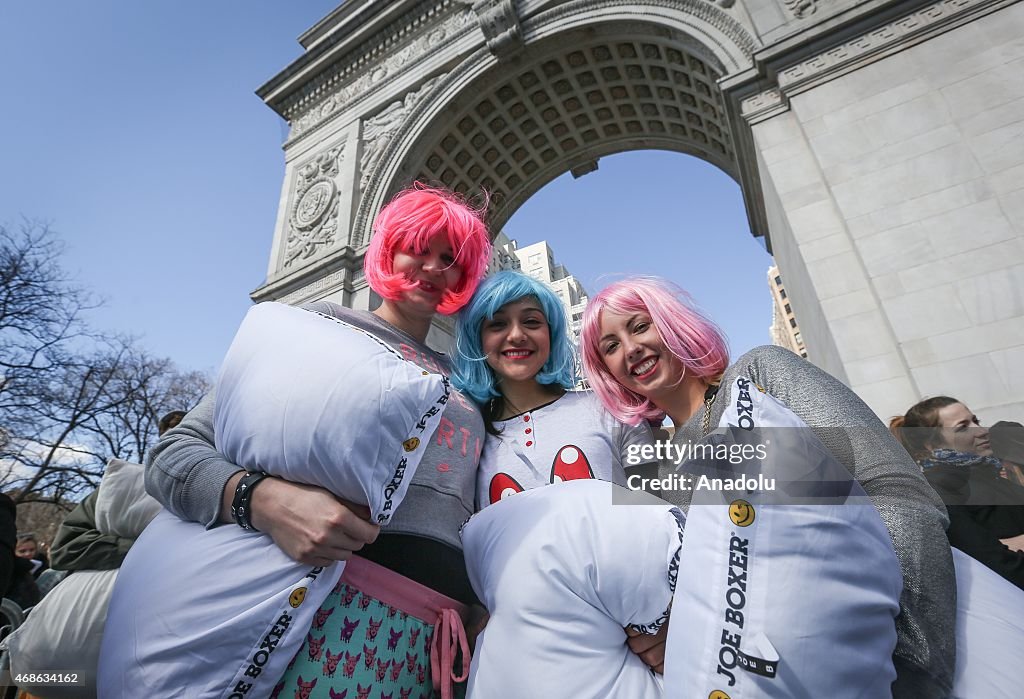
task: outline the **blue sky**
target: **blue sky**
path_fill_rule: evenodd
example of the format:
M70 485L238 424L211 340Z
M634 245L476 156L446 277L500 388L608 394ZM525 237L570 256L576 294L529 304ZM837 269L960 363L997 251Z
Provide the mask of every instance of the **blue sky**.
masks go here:
M247 294L265 279L283 173L284 123L254 95L255 89L302 53L295 38L334 8L338 1L194 0L141 2L125 0L41 1L0 4L0 135L0 222L17 225L22 216L47 221L66 243L65 268L107 301L90 319L99 328L136 335L149 350L190 369L215 369L250 303ZM684 285L724 328L736 353L767 342L771 311L765 275L770 259L759 242L749 236L738 185L714 167L680 154L647 151L602 158L599 170L578 180L565 173L522 206L505 228L521 245L547 238L559 258L592 292L623 273L659 273ZM732 274L726 279L719 275L727 257Z

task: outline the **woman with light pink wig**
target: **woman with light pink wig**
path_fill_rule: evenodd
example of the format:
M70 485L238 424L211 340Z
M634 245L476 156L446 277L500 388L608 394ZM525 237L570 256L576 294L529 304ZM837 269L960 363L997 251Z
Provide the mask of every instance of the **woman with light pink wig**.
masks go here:
M146 473L148 491L180 518L209 524L231 523L265 532L293 559L317 567L339 560L350 561L345 571L361 575L359 584L343 579L316 614L316 621L277 690L306 696L319 681L317 692L353 696L372 682L386 693L432 694L435 679L449 697L455 668L431 663L432 618L422 609L456 611L465 623L476 600L466 572L458 528L474 511L477 467L485 432L480 412L473 402L453 390L436 437L430 439L400 510L383 528L368 521L368 510L342 501L323 488L244 471L215 451L213 394L209 395L153 448ZM341 320L373 336L428 372L449 374L448 359L425 344L435 314L453 314L468 302L484 274L491 248L482 212L451 191L416 184L396 195L378 214L364 263L368 285L383 299L376 311L357 311L326 300L308 304L306 308ZM408 673L371 678L374 653L378 672L387 665L408 667ZM435 646L445 645L444 658L456 658L452 639L437 634ZM384 617L394 620L377 635L363 632L381 624ZM469 660L465 634L457 624L464 658ZM333 676L345 651L344 677ZM248 501L244 513L234 506L244 493ZM328 375L331 366L315 368ZM352 395L353 403L368 397Z
M620 315L645 315L651 318L641 330L653 331L664 346L659 369L670 367L676 371L669 374L667 386L678 390L668 392L667 399L677 398L676 394L688 394L705 384L717 383L728 365L729 357L726 339L719 327L695 308L686 292L664 281L646 277L638 277L607 287L590 302L586 310L581 337L581 352L586 372L592 387L610 412L618 419L629 424L636 424L642 419L660 421L668 411L639 390L632 390L630 380L620 382L604 361L599 320L602 312Z
M788 350L774 346L755 347L730 366L725 339L713 322L697 311L684 291L666 280L642 276L613 283L591 299L584 316L581 337L583 366L589 381L608 410L626 423L669 417L676 428L672 442L680 449L705 437L718 424L734 397L729 394L736 379L747 379L780 402L807 424L832 455L849 470L873 501L892 538L904 579L894 661L897 674L892 696L948 696L951 690L954 664L954 580L952 563L944 532L948 522L944 508L912 460L868 406L842 382ZM693 493L682 489L660 493L686 512ZM662 477L677 465L662 463ZM659 639L643 640L647 646Z

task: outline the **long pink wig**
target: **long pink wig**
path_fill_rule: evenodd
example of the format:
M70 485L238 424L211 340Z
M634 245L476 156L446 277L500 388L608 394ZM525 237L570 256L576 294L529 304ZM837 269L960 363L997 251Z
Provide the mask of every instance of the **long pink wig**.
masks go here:
M599 399L612 415L620 421L634 425L645 419L662 419L665 414L648 399L624 387L617 382L605 365L599 342L601 337L601 314L606 309L615 313L625 314L641 312L649 314L656 330L666 346L683 364L685 373L706 379L720 376L730 363L726 338L718 326L695 308L688 294L672 282L654 277L632 277L611 284L590 300L584 315L581 334L581 354L586 376Z
M434 236L444 235L455 252L456 261L462 268L463 274L455 288L445 291L437 310L441 314L454 314L467 303L481 280L490 257L491 245L484 221L484 209L475 209L455 193L445 189L430 187L418 182L394 197L379 213L374 222L374 232L364 259L364 270L369 286L385 299L396 300L416 286L402 275L392 272L395 253L405 250L423 254Z

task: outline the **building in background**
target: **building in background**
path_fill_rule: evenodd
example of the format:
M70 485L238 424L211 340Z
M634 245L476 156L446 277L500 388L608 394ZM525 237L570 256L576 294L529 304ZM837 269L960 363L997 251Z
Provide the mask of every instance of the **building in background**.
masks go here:
M556 262L553 250L544 240L527 246L517 248L515 252L522 272L550 286L559 297L566 311L574 343L578 345L583 313L589 299L583 285L561 264Z
M520 248L516 240L508 237L503 231L498 231L492 242L492 254L485 271L485 276L506 270L520 271L547 284L560 299L566 312L574 344L578 346L583 314L588 301L587 293L581 283L562 265L555 262L554 253L545 240ZM428 338L428 344L439 351L450 352L454 339L454 323L452 318L438 315L434 318Z
M499 231L492 242L492 254L486 270L485 275L488 276L498 271L505 270L520 270L520 261L517 255L517 241L508 237L503 231Z
M556 294L561 301L566 313L573 343L578 347L584 309L589 301L585 287L561 264L556 262L553 251L546 241L540 241L520 248L518 243L501 231L494 237L492 255L486 271L487 275L504 270L516 270L528 275L548 285ZM576 388L583 389L590 388L582 379Z
M767 275L773 301L773 320L770 330L771 342L775 345L785 347L805 358L807 357L807 351L800 332L799 326L794 313L777 266L771 266L768 271Z

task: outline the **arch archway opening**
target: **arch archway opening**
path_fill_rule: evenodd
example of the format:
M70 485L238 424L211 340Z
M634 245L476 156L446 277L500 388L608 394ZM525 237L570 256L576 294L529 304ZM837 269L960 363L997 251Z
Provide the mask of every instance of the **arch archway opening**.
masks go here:
M769 327L772 322L772 300L765 275L773 260L759 240L750 236L740 188L728 173L699 157L661 150L640 150L616 154L600 159L597 170L577 179L565 171L532 195L506 222L501 231L521 248L544 240L554 253L554 260L592 295L611 282L632 275L657 275L673 281L691 294L698 305L725 330L734 356L770 341ZM521 259L524 271L530 269L530 260Z
M539 189L565 171L586 172L602 157L626 151L656 149L696 156L738 180L740 170L724 98L716 83L726 71L713 54L688 35L662 26L614 22L563 32L532 45L529 59L521 58L484 72L460 91L420 134L400 168L407 178L439 182L460 192L477 192L481 187L491 193L490 224L497 230Z

